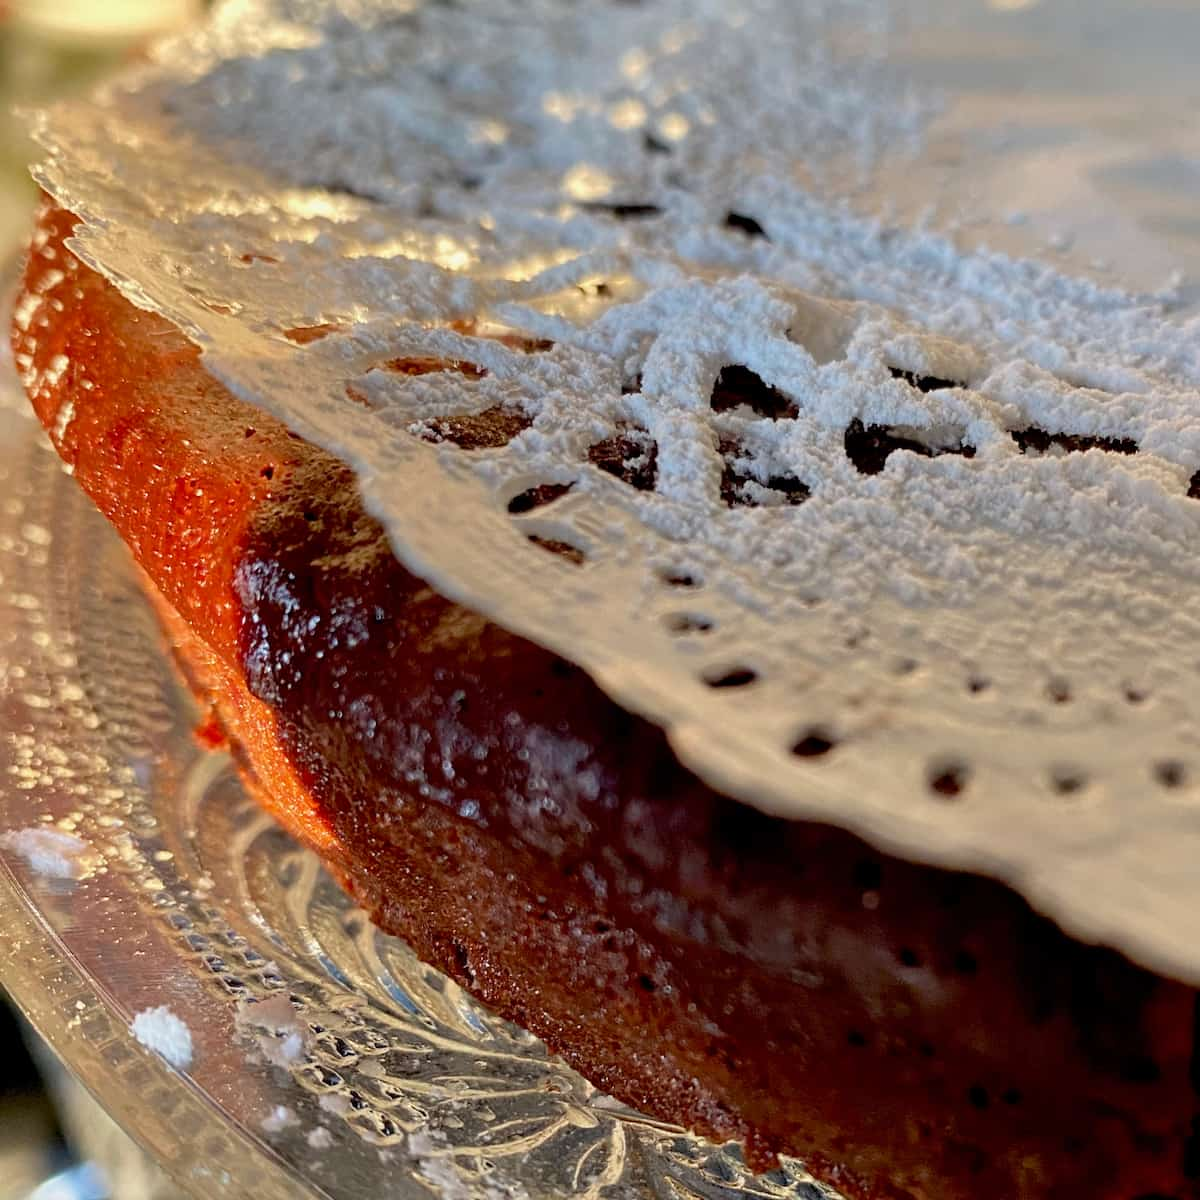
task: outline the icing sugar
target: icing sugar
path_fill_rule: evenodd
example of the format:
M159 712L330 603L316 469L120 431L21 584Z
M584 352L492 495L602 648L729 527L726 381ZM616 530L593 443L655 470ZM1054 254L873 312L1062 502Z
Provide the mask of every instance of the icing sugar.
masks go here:
M279 1133L300 1123L296 1113L286 1105L276 1105L260 1122L260 1126L265 1132L270 1134Z
M286 994L279 993L265 1000L253 1003L245 1002L239 1004L235 1017L235 1025L239 1032L254 1039L263 1058L272 1065L286 1069L300 1061L304 1054L307 1029Z
M324 1126L316 1126L308 1131L306 1135L306 1142L310 1148L318 1151L328 1149L334 1144L334 1140L328 1129Z
M95 867L97 857L86 842L71 834L51 827L36 826L0 834L0 845L21 855L36 874L52 879L75 880L87 878Z
M186 1070L193 1062L193 1040L188 1026L166 1006L160 1006L137 1012L131 1023L131 1032L142 1045L158 1054L169 1064L179 1070Z
M1200 340L1159 295L1121 291L916 228L894 228L831 198L914 151L935 108L888 63L889 5L871 0L437 4L405 0L241 0L96 103L65 106L41 120L41 184L85 220L73 247L138 304L165 313L202 347L206 367L233 390L352 464L399 557L444 592L585 666L616 700L662 724L681 759L715 786L773 813L846 825L892 851L1005 877L1069 929L1196 980L1198 699L1200 503Z

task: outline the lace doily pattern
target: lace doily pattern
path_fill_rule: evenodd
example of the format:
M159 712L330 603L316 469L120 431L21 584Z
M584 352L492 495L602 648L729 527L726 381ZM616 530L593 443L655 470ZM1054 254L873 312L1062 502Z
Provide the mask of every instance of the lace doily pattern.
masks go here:
M1154 296L1125 294L920 231L894 229L828 199L850 179L905 165L933 108L888 65L886 3L488 3L228 3L210 25L92 104L64 107L41 120L43 186L83 219L74 248L137 303L164 313L202 347L207 368L238 394L352 464L399 557L445 593L583 665L617 701L663 725L682 760L714 786L772 813L846 825L893 852L1003 876L1078 936L1111 942L1150 964L1200 980L1192 923L1198 902L1197 735L1200 340Z

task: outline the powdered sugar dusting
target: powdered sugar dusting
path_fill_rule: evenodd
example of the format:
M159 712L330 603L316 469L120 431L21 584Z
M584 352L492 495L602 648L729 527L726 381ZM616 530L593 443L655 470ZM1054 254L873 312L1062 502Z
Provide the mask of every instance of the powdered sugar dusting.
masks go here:
M917 144L931 106L886 65L888 7L884 2L510 3L470 6L277 2L226 4L210 28L98 104L61 109L44 125L43 185L86 220L75 246L137 303L164 312L203 347L205 365L235 391L352 463L400 558L447 594L583 664L617 700L663 724L682 759L715 786L773 813L837 822L903 854L1004 876L1074 931L1200 979L1191 921L1200 899L1190 777L1200 766L1196 686L1200 567L1190 551L1200 530L1200 339L1154 295L1134 295L859 215L827 197Z
M36 826L0 834L0 845L20 855L36 874L53 879L78 880L86 877L94 867L96 858L87 843L74 835L51 827Z
M285 1069L291 1068L303 1057L307 1029L286 993L278 993L265 1000L240 1003L235 1014L235 1025L240 1033L254 1040L263 1058L270 1064Z
M282 1132L299 1124L299 1119L294 1111L286 1105L277 1105L260 1121L260 1126L267 1134L274 1134Z
M131 1024L131 1031L138 1042L159 1055L169 1064L179 1070L185 1070L191 1065L193 1057L193 1045L191 1033L186 1023L164 1005L137 1012Z
M329 1149L334 1143L333 1136L325 1126L317 1126L310 1129L306 1134L306 1143L311 1149L319 1151Z
M472 1180L456 1167L452 1151L437 1133L422 1130L412 1133L407 1140L407 1150L415 1162L417 1174L435 1194L447 1200L526 1200L528 1192L519 1181L497 1175Z

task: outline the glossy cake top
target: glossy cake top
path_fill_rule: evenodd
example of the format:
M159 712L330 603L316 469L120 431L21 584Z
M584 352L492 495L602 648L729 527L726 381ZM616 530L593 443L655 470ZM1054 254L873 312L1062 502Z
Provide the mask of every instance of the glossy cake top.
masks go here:
M895 852L1004 876L1077 934L1108 940L1169 970L1200 975L1191 920L1200 898L1192 773L1199 773L1200 563L1200 340L1159 295L1132 294L870 216L834 199L916 150L935 106L885 60L889 6L881 2L448 2L226 3L212 23L91 103L63 107L42 120L42 185L84 220L75 248L137 303L164 313L201 346L208 371L353 467L399 558L445 593L584 666L617 701L664 725L680 758L713 786L773 813L845 825Z

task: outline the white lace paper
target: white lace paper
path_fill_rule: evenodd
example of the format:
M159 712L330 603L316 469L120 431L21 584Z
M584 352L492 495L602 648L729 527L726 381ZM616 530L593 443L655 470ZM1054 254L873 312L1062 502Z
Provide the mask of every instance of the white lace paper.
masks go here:
M1159 298L1110 290L923 232L888 228L823 199L918 147L931 106L887 66L888 6L881 0L411 3L406 1L226 3L207 31L172 47L97 103L70 104L43 120L41 184L84 219L74 248L138 304L165 314L202 347L206 367L238 394L352 464L399 557L449 596L585 666L614 699L663 725L681 759L714 786L774 814L832 822L913 858L1002 876L1072 931L1199 982L1200 844L1200 502L1187 495L1200 461L1200 330L1173 321ZM512 441L472 451L455 444L455 418L493 410L507 415Z

